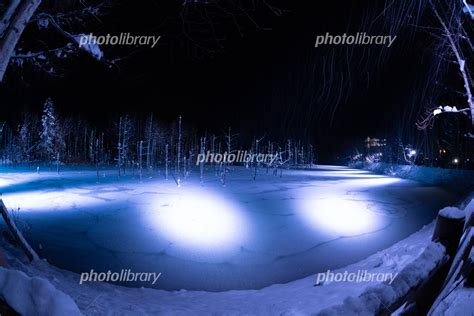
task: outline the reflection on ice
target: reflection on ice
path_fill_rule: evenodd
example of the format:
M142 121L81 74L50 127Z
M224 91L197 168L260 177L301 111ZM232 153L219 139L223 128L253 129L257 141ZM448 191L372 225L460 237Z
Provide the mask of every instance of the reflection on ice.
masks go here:
M163 205L159 205L160 201L157 200L153 203L151 211L146 213L147 220L153 224L159 234L161 234L171 242L177 246L186 248L208 250L213 252L237 247L242 240L248 234L246 222L239 208L226 198L200 188L188 188L182 187L179 193L175 195L170 203Z
M374 231L384 226L383 215L371 212L367 207L367 202L362 201L344 200L339 197L335 198L315 199L308 199L300 200L298 206L304 221L318 231L322 230L342 236L351 236Z
M363 188L366 187L370 187L383 186L396 183L402 181L398 178L394 178L381 176L380 177L359 179L355 178L354 180L351 180L347 183L352 187L359 187Z

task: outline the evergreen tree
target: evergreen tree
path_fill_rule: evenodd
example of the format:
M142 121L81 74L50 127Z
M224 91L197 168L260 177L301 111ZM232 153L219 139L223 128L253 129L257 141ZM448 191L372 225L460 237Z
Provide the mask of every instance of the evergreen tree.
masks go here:
M58 151L59 146L58 142L59 130L53 102L51 98L49 98L45 101L43 113L41 121L42 125L42 129L40 133L40 145L43 155L50 161L56 158Z

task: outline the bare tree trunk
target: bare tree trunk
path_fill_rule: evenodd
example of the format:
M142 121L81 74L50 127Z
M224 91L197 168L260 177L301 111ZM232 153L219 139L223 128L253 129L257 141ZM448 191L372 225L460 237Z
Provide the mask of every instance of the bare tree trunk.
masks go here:
M200 182L203 183L204 179L204 162L202 161L200 161ZM205 148L206 138L201 138L200 147L200 154L203 155L205 154Z
M60 154L58 150L56 157L57 169L57 174L60 175Z
M255 154L254 171L253 180L255 181L256 179L258 167L258 163L259 147L259 141L260 140L256 139L255 144Z
M99 140L97 137L96 141L95 150L95 157L96 169L97 183L99 183L99 178L100 180L99 173L99 161L100 157L99 152Z
M181 185L181 179L180 164L181 154L181 150L182 128L182 118L180 115L179 120L179 127L178 136L177 155L177 186L180 187Z
M153 114L150 114L147 124L147 142L146 147L147 145L146 151L147 149L146 156L146 165L148 170L152 169L152 159L151 161L153 150L152 151L153 141Z
M37 9L41 2L41 0L23 0L18 6L16 13L12 17L11 21L6 28L2 38L0 42L0 82L2 81L8 65L10 58L13 53L16 46L26 26Z
M142 170L143 160L142 158L143 154L143 141L140 141L139 144L139 173L140 183L142 182L143 176Z
M118 152L118 158L117 156L118 164L118 172L119 178L121 175L122 156L122 117L120 117L119 128L119 133Z
M21 1L19 0L11 0L9 5L0 22L0 37L2 37L6 30L13 16Z
M166 144L165 149L165 179L168 180L168 171L169 173L168 169L169 157L168 159L169 146L170 145Z

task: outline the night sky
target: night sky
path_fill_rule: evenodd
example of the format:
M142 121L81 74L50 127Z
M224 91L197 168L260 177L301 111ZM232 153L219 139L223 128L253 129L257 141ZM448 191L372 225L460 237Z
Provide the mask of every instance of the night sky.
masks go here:
M402 122L413 128L410 98L431 60L421 52L430 39L422 34L420 38L413 39L410 32L401 32L386 58L377 59L383 48L373 48L368 61L378 65L364 72L364 66L354 65L360 60L367 60L366 49L356 48L350 61L353 74L346 74L343 66L335 71L342 80L352 80L350 89L329 89L328 99L310 99L317 89L329 84L327 77L320 74L326 58L336 46L313 48L316 36L327 32L338 34L362 31L367 23L367 11L375 18L381 7L379 1L351 1L316 4L275 1L270 2L284 12L279 17L263 7L250 13L259 26L244 17L237 17L237 26L229 19L216 19L216 28L223 47L210 54L203 54L183 35L178 6L171 6L162 1L145 0L140 2L124 1L114 7L93 30L94 34L129 32L142 35L162 35L158 47L136 52L119 63L119 68L110 69L85 54L69 62L62 78L49 77L40 72L26 70L21 74L15 69L10 69L6 83L0 87L1 115L16 119L21 115L20 109L31 109L39 113L45 98L51 96L63 116L79 114L96 124L105 127L121 113L128 112L140 115L150 112L165 122L173 121L180 113L187 123L203 131L220 132L230 125L251 135L264 134L274 138L300 137L315 143L327 152L336 152L355 141L368 136L386 137ZM204 31L196 37L198 42L212 43L212 36ZM374 34L387 34L375 21L370 31ZM105 53L118 57L129 52L104 49ZM23 41L34 41L35 34L26 32ZM345 95L341 102L335 102L340 95ZM331 112L334 104L338 106L336 112ZM360 75L370 81L358 80ZM340 63L348 62L341 58Z

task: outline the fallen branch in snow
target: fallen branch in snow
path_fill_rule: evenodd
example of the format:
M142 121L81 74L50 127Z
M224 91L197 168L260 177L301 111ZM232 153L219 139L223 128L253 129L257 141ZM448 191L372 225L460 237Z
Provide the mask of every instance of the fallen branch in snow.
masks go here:
M17 228L15 223L10 216L8 210L5 205L2 199L0 199L0 211L2 216L4 220L14 237L16 242L18 243L27 256L30 261L38 260L40 258L35 251L31 247Z

